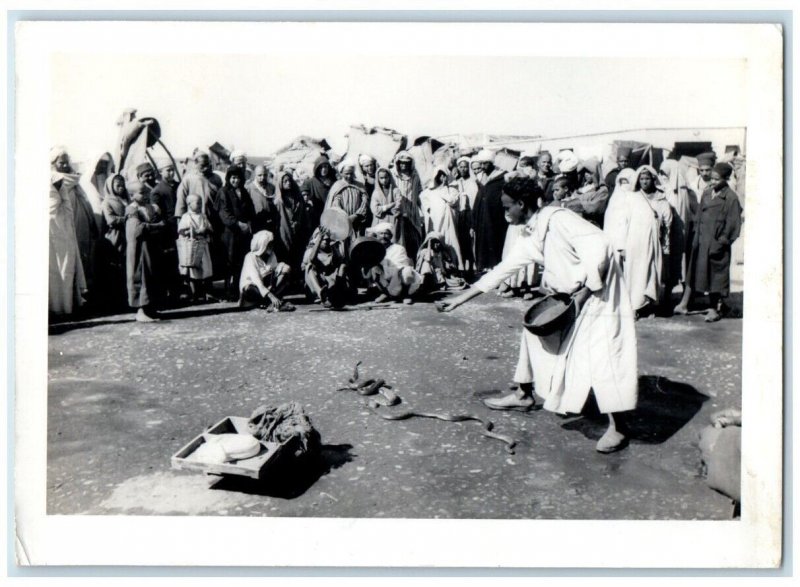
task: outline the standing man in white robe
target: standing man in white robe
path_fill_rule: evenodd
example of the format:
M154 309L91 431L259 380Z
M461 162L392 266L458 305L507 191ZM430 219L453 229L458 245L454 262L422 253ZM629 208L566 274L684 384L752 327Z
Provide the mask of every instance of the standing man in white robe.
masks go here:
M636 408L638 385L636 339L633 311L624 288L622 273L609 241L600 229L570 211L554 207L538 208L536 197L538 190L531 179L515 178L504 185L502 201L508 223L526 225L526 233L517 240L511 254L466 292L446 302L440 309L451 311L475 297L495 288L506 278L533 262L544 266L542 284L556 292L572 295L578 313L573 324L564 331L540 338L523 328L519 359L513 379L521 385L518 393L494 400L494 409L533 408L533 387L545 399L544 408L559 413L580 413L592 390L600 412L608 416L609 426L596 445L597 452L608 453L623 448L628 440L615 415Z

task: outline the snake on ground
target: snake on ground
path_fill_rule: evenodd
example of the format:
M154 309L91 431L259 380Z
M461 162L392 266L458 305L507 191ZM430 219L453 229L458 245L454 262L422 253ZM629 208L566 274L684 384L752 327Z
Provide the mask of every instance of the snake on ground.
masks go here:
M475 421L481 423L481 434L486 437L498 440L504 443L506 452L513 455L516 441L511 437L493 432L494 425L492 421L484 419L474 414L445 414L408 411L391 413L377 410L381 406L392 406L400 402L399 396L390 391L388 392L382 388L391 390L391 386L387 385L383 379L369 380L359 383L360 375L359 370L360 360L354 367L353 374L348 380L350 386L340 388L336 391L352 390L363 396L381 394L385 399L381 401L370 400L369 405L375 413L385 420L392 421L404 420L416 417L436 419L444 421L455 422Z

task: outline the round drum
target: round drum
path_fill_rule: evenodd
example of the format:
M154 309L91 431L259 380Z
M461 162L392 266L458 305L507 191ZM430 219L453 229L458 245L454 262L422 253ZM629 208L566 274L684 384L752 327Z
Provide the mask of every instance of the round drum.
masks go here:
M349 236L351 229L350 221L347 215L343 210L330 208L323 211L320 220L320 225L328 230L333 241L341 241L345 239Z
M350 251L350 258L352 263L361 268L370 268L379 264L385 256L385 249L382 243L373 237L364 236L357 239L353 242Z

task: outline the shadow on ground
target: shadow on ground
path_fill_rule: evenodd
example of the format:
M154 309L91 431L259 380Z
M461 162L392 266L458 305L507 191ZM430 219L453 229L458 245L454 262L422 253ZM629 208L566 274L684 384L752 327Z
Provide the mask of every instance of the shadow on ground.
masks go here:
M264 479L260 480L230 476L224 476L218 481L211 485L211 489L217 490L234 491L248 494L287 499L293 499L301 496L317 482L323 476L353 460L352 445L347 444L323 445L317 458L307 457L300 459L285 459L269 468Z
M670 438L694 417L708 398L689 385L658 376L647 375L639 377L639 395L636 409L624 415L624 424L628 429L628 435L632 442L646 444L661 444ZM562 424L562 429L579 431L591 440L598 440L606 430L608 421L604 415L600 414L592 393L580 417Z

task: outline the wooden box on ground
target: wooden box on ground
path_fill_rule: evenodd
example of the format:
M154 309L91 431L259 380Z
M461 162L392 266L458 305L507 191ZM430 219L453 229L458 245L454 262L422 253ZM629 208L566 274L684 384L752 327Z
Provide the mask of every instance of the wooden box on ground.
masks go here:
M201 471L209 474L220 475L238 475L260 480L270 465L277 461L280 455L289 443L281 444L269 442L261 444L261 450L253 457L224 463L212 462L205 462L196 456L196 452L199 447L208 441L210 436L217 434L236 433L248 433L248 418L231 416L225 418L204 432L193 439L170 458L173 469Z

